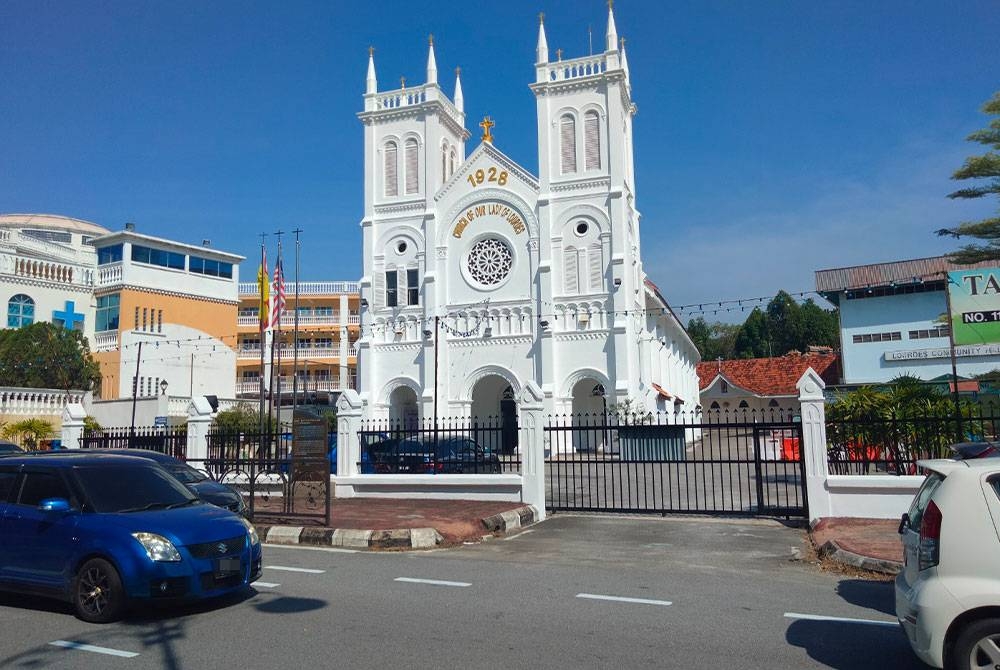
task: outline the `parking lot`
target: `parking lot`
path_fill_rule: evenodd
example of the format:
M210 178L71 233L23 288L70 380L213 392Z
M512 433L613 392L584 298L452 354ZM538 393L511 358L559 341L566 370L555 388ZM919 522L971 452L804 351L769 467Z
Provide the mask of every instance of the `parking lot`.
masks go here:
M108 626L85 625L59 604L16 596L0 596L0 668L65 667L193 668L212 667L289 667L300 663L368 667L403 664L409 667L555 667L912 668L920 668L892 617L892 584L825 572L797 558L804 548L802 531L772 521L576 516L560 515L510 538L448 550L404 553L374 553L266 547L264 576L250 593L224 602L146 612Z

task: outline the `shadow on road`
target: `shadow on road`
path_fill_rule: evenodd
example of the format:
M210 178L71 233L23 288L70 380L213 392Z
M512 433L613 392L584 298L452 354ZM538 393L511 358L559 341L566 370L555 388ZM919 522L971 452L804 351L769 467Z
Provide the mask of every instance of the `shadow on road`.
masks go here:
M328 605L327 601L318 599L282 596L278 596L255 604L254 607L257 611L270 614L282 614L299 613L313 611L324 608Z
M894 585L892 581L882 581L859 579L845 579L838 582L836 593L847 602L890 615L895 615Z
M903 670L926 670L927 666L920 662L913 653L902 631L896 627L828 621L796 620L787 628L786 642L805 650L810 658L828 667L840 670L881 670L888 668Z

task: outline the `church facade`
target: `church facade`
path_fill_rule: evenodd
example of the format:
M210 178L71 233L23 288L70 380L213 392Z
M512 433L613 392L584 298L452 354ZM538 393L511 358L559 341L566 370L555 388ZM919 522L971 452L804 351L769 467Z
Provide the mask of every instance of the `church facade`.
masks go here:
M543 22L539 26L535 81L529 85L536 98L539 175L531 175L493 144L492 121L484 118L482 140L468 155L462 85L457 71L453 98L449 99L439 85L433 42L429 47L426 84L379 92L371 52L363 110L365 179L363 229L364 273L360 283L362 331L358 357L358 386L368 417L408 422L434 417L510 417L517 412L517 399L529 379L541 389L549 413L598 413L627 401L631 408L671 413L694 408L698 403L697 350L656 286L648 280L643 269L633 161L632 126L636 114L627 59L610 7L603 52L578 59L550 61Z

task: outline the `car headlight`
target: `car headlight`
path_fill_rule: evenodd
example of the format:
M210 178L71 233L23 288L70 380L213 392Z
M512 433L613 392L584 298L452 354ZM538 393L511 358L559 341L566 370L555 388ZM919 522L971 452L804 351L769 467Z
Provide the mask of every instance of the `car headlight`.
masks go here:
M241 520L246 527L249 534L250 538L251 545L255 545L260 544L260 540L258 535L252 523L242 517Z
M159 562L177 562L181 561L181 556L176 548L169 540L162 536L157 534L145 532L132 533L132 535L143 547L151 560Z

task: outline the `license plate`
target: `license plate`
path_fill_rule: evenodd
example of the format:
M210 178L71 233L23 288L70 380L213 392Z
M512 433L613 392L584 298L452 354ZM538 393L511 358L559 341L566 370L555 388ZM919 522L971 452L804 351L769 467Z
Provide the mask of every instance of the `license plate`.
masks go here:
M239 558L222 558L217 561L215 570L216 576L224 576L241 572L241 562Z

